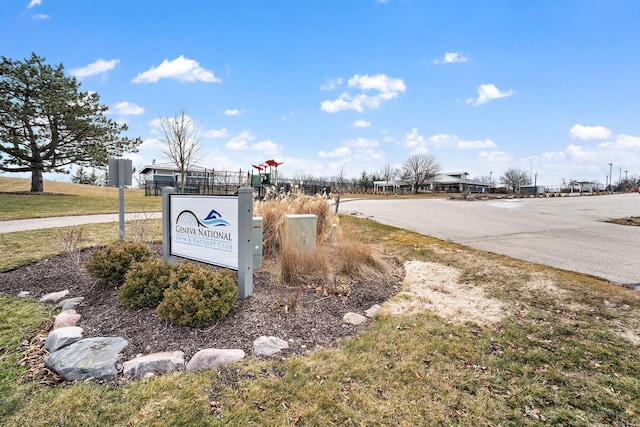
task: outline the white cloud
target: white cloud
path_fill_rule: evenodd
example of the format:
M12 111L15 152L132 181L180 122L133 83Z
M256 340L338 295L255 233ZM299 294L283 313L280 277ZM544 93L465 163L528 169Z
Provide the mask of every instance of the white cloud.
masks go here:
M50 16L45 14L36 14L32 16L32 19L39 20L43 20L50 19Z
M471 98L466 100L467 103L475 105L475 106L487 103L491 100L508 97L512 96L514 94L513 90L509 90L505 92L498 89L495 85L491 84L480 85L477 89L478 93L478 98L474 100Z
M439 64L460 63L466 62L470 59L462 53L458 52L448 52L441 58L437 58L433 60L433 64Z
M206 138L220 138L225 137L229 135L228 130L225 128L221 129L214 129L204 132L202 136Z
M227 142L228 143L224 146L228 149L233 150L245 150L249 148L249 143L255 139L255 136L249 131L244 130L240 133Z
M618 135L614 141L609 141L598 144L598 147L608 149L620 150L631 149L640 149L640 137L638 137L621 134L622 135Z
M359 89L363 91L376 90L380 92L376 95L370 95L363 93L354 96L348 92L344 92L335 100L331 101L327 100L321 102L321 110L328 112L333 113L345 110L353 110L361 112L367 109L376 109L380 107L381 103L397 97L401 92L405 92L406 87L402 79L391 78L383 74L371 75L355 75L347 81L350 88Z
M275 156L280 154L282 147L269 139L267 140L261 141L257 143L252 145L250 149L253 152L259 152L271 156Z
M372 126L370 121L362 120L356 120L353 124L354 127L359 128L364 128Z
M458 141L458 137L456 135L442 134L437 134L429 137L429 142L439 148L448 147L454 145Z
M341 85L343 81L343 78L335 78L331 79L327 79L326 83L320 86L320 89L325 91L332 90Z
M498 150L488 152L486 151L482 151L478 153L478 157L484 162L496 165L503 165L506 167L512 160L512 156L505 152Z
M87 77L107 72L115 68L115 66L119 63L119 59L116 59L107 61L102 59L98 59L97 61L84 67L80 67L76 68L70 70L70 73L74 76L81 79Z
M109 113L113 114L130 115L138 115L143 114L145 110L141 107L133 103L132 103L126 101L118 103L109 109Z
M402 79L388 77L384 73L371 76L367 75L355 75L348 80L348 86L351 87L363 90L369 90L374 89L384 93L393 92L405 92L406 87Z
M31 0L31 1L27 7L27 8L31 8L36 6L41 5L42 1L43 0Z
M335 149L331 151L322 151L318 152L318 156L322 158L341 158L348 157L351 153L351 149L345 146L343 146Z
M492 149L497 147L493 141L489 139L483 139L485 140L459 141L457 143L457 149L467 150L488 149Z
M612 133L610 130L602 126L585 126L577 124L570 129L569 134L572 139L590 140L593 139L605 139L611 137Z
M163 145L161 141L157 138L148 138L143 141L143 143L137 148L140 150L157 150L163 147Z
M223 81L214 75L212 71L202 68L197 61L183 57L182 55L174 60L170 61L166 59L157 67L153 67L146 71L139 74L133 79L133 83L155 83L164 78L172 78L182 82L192 82L201 81L211 83L220 83Z
M237 109L226 109L224 113L225 115L230 116L236 116L241 114L242 112L241 110Z

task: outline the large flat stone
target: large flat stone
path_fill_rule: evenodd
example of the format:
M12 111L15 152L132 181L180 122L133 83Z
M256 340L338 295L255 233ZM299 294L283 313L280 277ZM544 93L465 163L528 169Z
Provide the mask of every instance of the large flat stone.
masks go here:
M118 337L97 337L95 338L89 338L78 341L51 354L48 358L45 364L67 380L82 380L90 378L104 378L114 376L118 373L116 365L118 361L119 353L125 348L128 343L124 338Z
M261 336L254 341L253 346L253 351L255 355L261 355L270 356L274 354L279 352L284 349L289 348L289 346L287 342L277 337L271 336Z
M64 291L52 292L54 293L49 293L40 298L39 302L56 302L65 297L69 292L69 290L62 290Z
M223 365L243 360L245 357L244 351L240 349L217 349L209 348L198 351L191 359L186 366L186 371L191 371L211 369Z
M175 351L173 352L159 352L137 357L128 361L123 364L123 375L136 378L139 377L144 377L148 375L156 375L165 374L171 372L184 370L185 366L184 353L181 351Z

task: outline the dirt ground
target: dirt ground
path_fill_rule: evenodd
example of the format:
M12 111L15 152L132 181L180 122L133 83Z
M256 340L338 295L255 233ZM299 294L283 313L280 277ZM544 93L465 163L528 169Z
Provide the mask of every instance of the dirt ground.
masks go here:
M85 299L75 310L83 316L78 326L84 328L84 337L119 336L128 340L129 344L122 352L123 361L140 355L163 351L183 351L187 359L202 348L235 348L244 350L247 355L252 354L252 343L259 335L276 336L289 342L290 348L280 354L300 354L333 345L341 338L357 334L359 327L343 323L343 315L348 312L363 313L374 304L381 304L401 289L404 273L402 267L389 258L390 267L386 276L370 281L351 281L349 295L343 296L330 294L320 288L284 286L278 284L266 270L254 271L254 293L250 298L240 301L227 317L215 324L200 328L192 328L168 323L157 315L153 309L130 310L121 305L117 297L117 289L91 277L65 254L0 274L0 293L15 296L22 291L29 291L31 298L38 299L47 293L69 289L67 298L81 296ZM82 252L82 261L89 260L90 252Z

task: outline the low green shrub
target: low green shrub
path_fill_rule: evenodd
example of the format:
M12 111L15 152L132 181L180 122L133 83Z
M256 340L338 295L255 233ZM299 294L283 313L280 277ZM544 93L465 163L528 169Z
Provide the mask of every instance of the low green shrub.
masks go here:
M135 309L146 307L155 307L162 301L164 291L170 286L170 277L172 270L172 265L165 261L157 259L152 259L144 262L132 264L130 271L127 274L124 283L119 290L118 296L121 303L128 308Z
M129 271L132 263L147 261L155 257L155 256L147 246L137 243L116 243L96 250L92 253L91 258L85 265L87 272L93 277L103 280L111 285L118 286L124 283L126 275Z
M170 279L170 285L164 292L164 298L155 311L163 318L171 322L194 327L210 323L225 317L237 303L238 291L235 281L228 270L221 270L215 273L207 268L188 263L183 263L174 267Z

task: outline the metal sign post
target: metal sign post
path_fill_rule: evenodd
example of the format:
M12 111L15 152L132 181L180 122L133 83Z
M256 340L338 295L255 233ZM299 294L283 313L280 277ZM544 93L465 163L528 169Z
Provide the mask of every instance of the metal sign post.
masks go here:
M132 185L132 160L122 159L109 159L108 163L109 171L109 186L119 186L119 239L124 241L125 231L125 217L124 194L124 189L125 185Z

